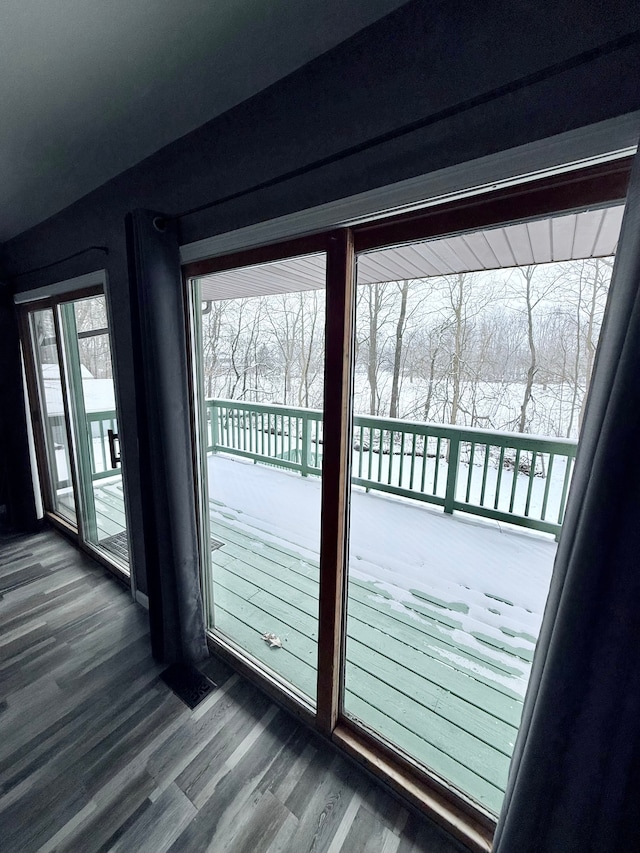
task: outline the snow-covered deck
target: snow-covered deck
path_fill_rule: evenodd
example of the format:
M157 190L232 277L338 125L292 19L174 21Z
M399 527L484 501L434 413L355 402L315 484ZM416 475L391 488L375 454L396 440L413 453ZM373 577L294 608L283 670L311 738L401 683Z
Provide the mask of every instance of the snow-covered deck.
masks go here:
M500 808L536 638L545 602L556 548L552 538L461 515L448 516L438 510L404 499L354 490L352 495L348 616L345 673L345 710L497 814ZM274 468L216 455L209 458L211 535L216 541L212 554L215 628L311 697L315 694L317 646L318 558L321 481ZM278 635L283 647L271 647L261 638L266 632Z

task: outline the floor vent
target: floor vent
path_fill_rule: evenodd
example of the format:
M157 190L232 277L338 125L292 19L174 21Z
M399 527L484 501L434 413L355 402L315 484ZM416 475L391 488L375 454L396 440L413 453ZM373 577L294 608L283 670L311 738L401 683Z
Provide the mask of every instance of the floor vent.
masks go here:
M127 530L101 540L99 544L105 549L109 551L119 558L127 564L129 563L128 541L127 536Z
M171 689L189 708L194 709L211 692L218 686L195 667L188 664L173 664L161 673L160 677Z

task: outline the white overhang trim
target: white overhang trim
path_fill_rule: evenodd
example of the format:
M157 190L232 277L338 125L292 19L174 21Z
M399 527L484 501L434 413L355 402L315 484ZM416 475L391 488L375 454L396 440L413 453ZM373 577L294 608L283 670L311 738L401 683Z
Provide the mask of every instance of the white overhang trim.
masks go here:
M471 195L560 172L635 154L640 134L640 111L622 116L531 143L384 187L183 245L180 250L181 262L186 263L226 254L336 227L351 225L379 216L427 206L456 197Z

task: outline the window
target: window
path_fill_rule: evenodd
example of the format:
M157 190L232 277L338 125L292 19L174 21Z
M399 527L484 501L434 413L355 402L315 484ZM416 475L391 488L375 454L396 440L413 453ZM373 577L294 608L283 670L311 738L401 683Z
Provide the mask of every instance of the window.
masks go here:
M499 813L570 485L577 442L621 220L629 163L619 161L297 241L188 265L185 270L193 317L195 396L205 560L203 574L213 647L235 656L270 688L278 690L319 728L418 801L428 801L446 821L465 820L467 839L487 839Z

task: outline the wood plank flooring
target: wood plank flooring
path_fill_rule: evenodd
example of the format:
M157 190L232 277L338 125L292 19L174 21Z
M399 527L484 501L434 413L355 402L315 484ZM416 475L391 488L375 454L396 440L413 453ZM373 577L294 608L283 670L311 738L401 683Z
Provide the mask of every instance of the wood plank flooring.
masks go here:
M257 853L352 853L461 853L462 848L425 820L408 812L384 789L214 657L202 667L221 686L192 712L157 677L162 668L150 657L146 615L104 570L51 530L37 535L0 538L0 847L4 853L148 853L218 851Z

